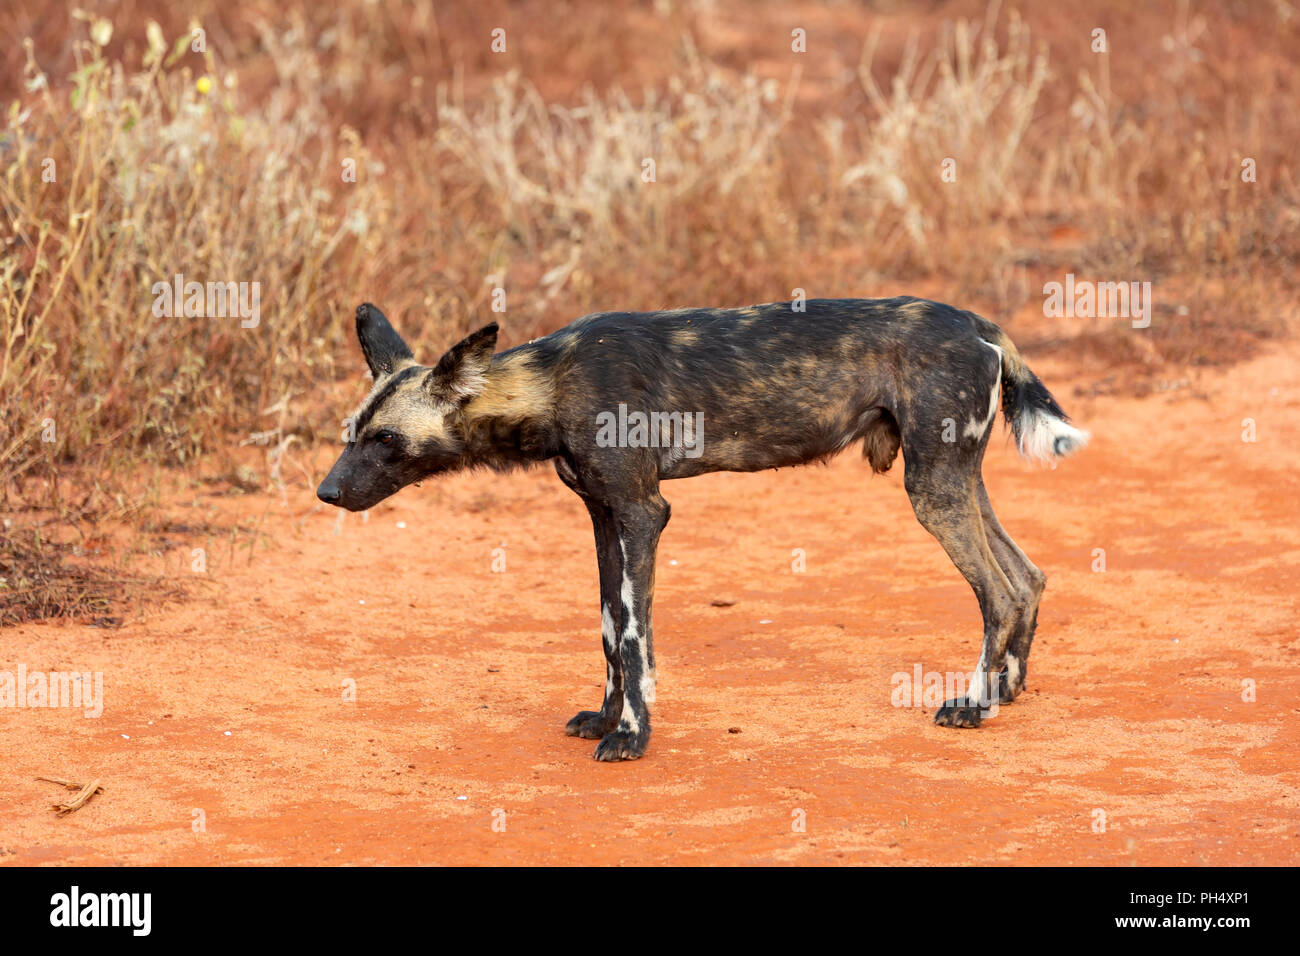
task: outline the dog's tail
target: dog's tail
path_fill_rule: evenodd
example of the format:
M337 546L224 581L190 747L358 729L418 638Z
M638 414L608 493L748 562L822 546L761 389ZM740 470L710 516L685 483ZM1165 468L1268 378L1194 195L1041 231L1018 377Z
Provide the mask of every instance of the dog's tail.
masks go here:
M977 334L986 342L998 348L1002 354L1002 408L1015 436L1020 454L1027 459L1050 460L1070 454L1082 448L1089 440L1089 433L1072 426L1068 417L1041 381L1026 364L1008 335L998 325L969 312L974 321Z

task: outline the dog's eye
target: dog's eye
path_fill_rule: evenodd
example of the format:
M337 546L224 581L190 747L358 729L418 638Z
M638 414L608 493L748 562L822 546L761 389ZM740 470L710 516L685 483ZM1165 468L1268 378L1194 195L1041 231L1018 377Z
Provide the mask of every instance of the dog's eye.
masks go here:
M381 444L388 445L392 442L395 436L391 431L381 431L375 435L375 440Z

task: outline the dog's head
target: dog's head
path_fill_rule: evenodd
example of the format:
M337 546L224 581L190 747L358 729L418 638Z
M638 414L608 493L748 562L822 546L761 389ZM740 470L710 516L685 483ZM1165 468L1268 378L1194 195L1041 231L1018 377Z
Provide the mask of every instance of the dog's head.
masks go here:
M434 367L418 365L409 347L377 308L365 303L356 310L357 335L374 380L374 387L358 410L346 423L348 440L344 450L316 492L321 501L353 511L366 510L412 482L461 466L464 446L462 407L484 389L499 329L495 322L477 331L450 349Z

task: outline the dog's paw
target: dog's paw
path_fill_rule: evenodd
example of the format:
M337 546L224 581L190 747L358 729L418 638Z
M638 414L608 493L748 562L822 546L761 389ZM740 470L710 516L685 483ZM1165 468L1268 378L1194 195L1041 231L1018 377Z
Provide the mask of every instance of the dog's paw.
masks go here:
M617 719L611 719L605 716L604 712L582 711L569 720L565 728L565 732L568 736L599 740L617 727Z
M980 726L984 713L977 701L973 703L964 697L946 701L934 716L936 725L960 728L976 728Z
M648 742L648 734L643 732L633 732L629 730L615 730L602 737L592 756L598 761L613 761L637 759L644 755Z

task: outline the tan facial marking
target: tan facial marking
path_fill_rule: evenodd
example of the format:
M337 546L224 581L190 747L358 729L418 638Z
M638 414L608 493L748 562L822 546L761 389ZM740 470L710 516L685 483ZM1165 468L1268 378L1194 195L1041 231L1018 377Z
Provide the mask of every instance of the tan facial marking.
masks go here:
M417 374L401 386L375 411L366 430L368 435L386 429L394 432L415 443L446 440L449 436L446 418L450 406L437 401L423 387L425 375Z
M349 419L351 421L356 421L361 414L366 410L378 394L396 374L416 364L413 359L404 359L397 363L393 371L382 375L374 380L371 390L353 412Z

